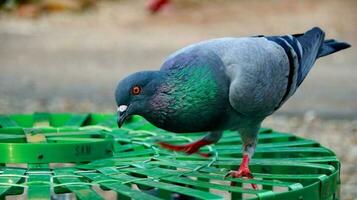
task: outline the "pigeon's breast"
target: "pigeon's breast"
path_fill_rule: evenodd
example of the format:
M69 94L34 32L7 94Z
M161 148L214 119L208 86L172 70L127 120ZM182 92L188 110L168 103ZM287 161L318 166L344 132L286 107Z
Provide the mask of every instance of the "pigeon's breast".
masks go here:
M171 70L167 75L163 85L158 90L158 92L150 102L153 112L147 118L150 122L159 127L169 131L178 132L194 132L209 131L213 130L220 125L224 114L229 106L228 99L228 91L229 83L227 79L221 78L224 74L224 72L220 72L218 67L216 68L206 63L196 63L197 65L188 66Z

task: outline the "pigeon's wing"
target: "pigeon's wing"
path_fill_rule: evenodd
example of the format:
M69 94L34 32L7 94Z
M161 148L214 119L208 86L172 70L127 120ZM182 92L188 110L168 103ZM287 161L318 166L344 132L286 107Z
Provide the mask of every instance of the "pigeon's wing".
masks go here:
M233 73L230 91L230 102L237 111L249 115L268 115L276 110L291 96L292 96L307 75L318 57L324 42L324 32L318 28L314 28L303 34L276 36L267 36L269 37L260 36L251 39L252 43L238 53L243 54L243 58L236 60L235 64L230 65Z
M297 62L294 66L298 69L296 73L297 75L297 86L299 86L303 81L312 67L318 57L318 54L324 42L324 38L325 34L320 28L315 27L303 34L288 35L282 36L274 36L266 37L267 39L272 41L276 43L281 46L289 57L289 62Z
M293 80L294 77L289 77L289 59L284 50L284 49L277 44L262 37L253 37L251 38L245 38L232 41L232 44L236 47L228 49L222 57L225 63L227 76L229 76L231 81L229 91L229 101L234 110L244 115L253 117L258 116L264 117L270 114L278 107L280 102L288 91L289 80Z

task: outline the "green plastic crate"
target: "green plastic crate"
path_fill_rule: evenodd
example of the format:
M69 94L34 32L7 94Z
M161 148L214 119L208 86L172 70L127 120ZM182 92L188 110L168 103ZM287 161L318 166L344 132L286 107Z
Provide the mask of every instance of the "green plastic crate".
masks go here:
M106 114L35 113L30 115L18 114L0 116L0 199L12 195L21 195L29 199L49 199L58 197L84 199L103 199L113 197L120 199L221 199L339 199L340 177L340 163L333 152L314 141L264 128L260 130L259 143L250 167L255 178L252 180L224 177L230 170L236 168L241 163L241 141L236 132L226 131L218 144L203 148L201 152L211 154L211 158L204 158L197 154L189 156L159 148L156 141L164 141L176 144L186 143L199 139L203 135L198 133L186 134L174 134L156 128L139 117L132 118L122 129L117 129L115 116ZM254 191L249 184L256 183L260 189ZM232 181L236 182L236 186L229 186Z

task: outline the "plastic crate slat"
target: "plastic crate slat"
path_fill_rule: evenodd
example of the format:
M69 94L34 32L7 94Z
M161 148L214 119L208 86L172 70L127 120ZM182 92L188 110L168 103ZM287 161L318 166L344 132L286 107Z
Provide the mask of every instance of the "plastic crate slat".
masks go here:
M64 125L65 126L82 126L87 119L88 119L90 115L88 114L72 114L70 118L68 119Z
M332 152L324 148L320 147L258 147L255 152L291 152L303 152L320 153L326 153L330 155L331 153Z
M25 135L8 134L1 134L0 136L0 140L12 140L21 139L25 139Z
M84 182L74 175L74 170L68 169L61 170L59 169L60 170L55 170L56 178L60 184L67 188L75 194L78 199L84 200L88 199L89 200L93 199L94 200L100 200L104 199L104 198L100 196L100 195Z
M279 132L276 132L272 133L259 135L258 141L260 142L258 143L263 143L268 139L274 140L281 139L287 139L293 137L292 135L280 133ZM233 143L237 143L237 144L242 142L241 138L240 138L238 133L234 133L236 134L233 134L220 140L218 144Z
M27 186L28 184L28 194L27 198L30 200L42 200L51 199L51 175L49 174L29 174L28 181Z
M249 180L237 179L226 177L228 178L226 178L223 173L221 176L210 174L197 172L197 171L188 170L184 171L179 171L161 168L140 169L136 168L135 169L131 168L126 168L121 171L135 172L144 174L150 176L154 176L158 178L162 177L163 179L170 178L171 181L176 181L176 179L182 176L196 177L197 178L208 179L218 181L227 181L235 180L242 183L245 182L260 184L274 186L287 187L291 187L293 184L295 188L297 183L279 181L263 180ZM259 192L255 191L252 191L249 190L245 192L254 194Z
M158 200L161 199L148 194L137 190L132 189L130 186L124 185L119 181L114 179L110 178L110 176L106 176L101 174L95 173L83 173L82 175L93 181L99 182L100 185L115 191L120 194L126 197L129 197L133 199L140 200L144 199L147 200Z
M244 189L240 187L235 186L233 187L228 184L226 185L210 183L211 182L189 179L188 177L193 176L189 173L182 173L175 171L171 170L167 170L159 168L149 169L127 168L121 171L136 173L140 173L140 174L152 177L163 180L169 181L173 183L187 184L198 188L215 189L225 191L255 194L268 192L265 190L250 190ZM246 180L241 182L252 183L261 184L265 181L253 180ZM213 176L207 176L201 175L203 176L194 176L196 177L209 179ZM225 179L221 178L220 181L224 181L224 179L227 183L229 179ZM282 186L289 186L287 185L279 185ZM241 180L243 179L238 179Z
M49 126L50 124L50 119L51 115L50 113L36 112L38 113L34 113L33 118L33 125L34 127Z
M165 190L172 192L177 192L183 194L200 199L205 199L210 200L217 199L223 199L223 197L210 193L185 187L172 184L170 184L163 182L154 181L150 179L134 177L123 173L120 173L118 170L118 173L113 173L110 177L125 183L126 182L135 183L141 185L150 186L155 186L155 187L160 189Z
M279 142L270 143L266 143L258 144L260 145L256 148L265 148L270 147L268 148L277 147L293 147L306 146L310 146L318 144L318 143L315 142L310 140L297 140L297 141ZM238 145L221 145L218 143L215 147L216 150L224 149L241 150L241 146L237 144Z
M7 127L17 127L19 126L16 121L15 121L9 117L5 115L0 115L0 127L6 128Z
M16 169L8 168L4 170L0 177L0 196L4 195L10 188L14 186L13 184L17 184L22 178L26 171L27 170L21 169Z
M155 153L155 151L151 149L144 149L142 150L138 150L130 152L117 153L116 152L115 157L119 157L123 158L128 157L133 157L146 155L150 155Z

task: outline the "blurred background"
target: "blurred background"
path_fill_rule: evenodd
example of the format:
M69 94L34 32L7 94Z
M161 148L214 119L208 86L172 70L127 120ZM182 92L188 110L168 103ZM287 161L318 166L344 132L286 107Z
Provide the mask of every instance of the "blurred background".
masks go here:
M357 0L303 0L299 1L287 0L268 0L264 1L254 0L182 0L160 1L132 0L0 0L0 113L31 113L37 111L64 112L115 112L114 91L118 80L133 72L147 69L158 69L166 56L178 49L192 43L212 38L230 36L237 37L263 34L267 35L297 33L303 32L314 26L320 26L326 33L326 38L334 38L349 42L353 47L319 60L295 95L275 114L267 119L264 124L277 130L293 132L301 136L317 140L337 153L342 162L342 188L341 193L343 199L357 199L357 126L357 49L353 46L357 46Z

